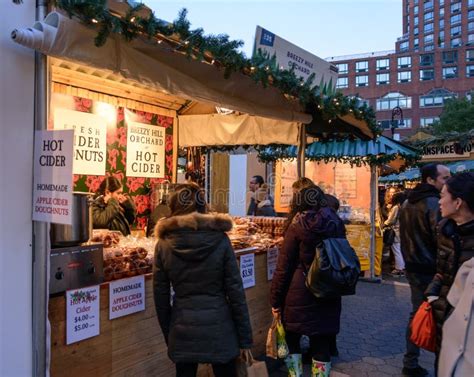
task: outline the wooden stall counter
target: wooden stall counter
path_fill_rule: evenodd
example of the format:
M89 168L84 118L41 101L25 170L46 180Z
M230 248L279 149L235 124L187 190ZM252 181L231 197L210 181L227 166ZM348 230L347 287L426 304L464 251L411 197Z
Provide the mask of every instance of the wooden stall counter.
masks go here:
M51 326L51 377L57 377L112 376L116 377L135 376L174 376L174 366L167 356L167 348L158 323L153 300L153 292L152 275L148 273L145 277L145 310L137 313L115 319L109 321L109 284L105 283L100 286L100 335L66 346L66 300L64 296L58 297L51 297L49 301L49 318ZM262 355L265 351L266 335L272 319L269 298L270 286L271 282L267 277L267 252L257 252L255 256L255 286L245 289L253 331L254 346L252 351L254 355ZM199 376L208 376L210 367L200 367ZM242 256L237 254L238 259Z

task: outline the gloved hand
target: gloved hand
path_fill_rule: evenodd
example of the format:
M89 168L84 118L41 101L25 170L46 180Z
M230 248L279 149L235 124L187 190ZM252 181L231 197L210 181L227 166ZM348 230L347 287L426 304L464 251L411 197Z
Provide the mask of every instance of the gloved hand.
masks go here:
M439 299L439 296L428 296L427 298L427 302L430 304L435 301Z

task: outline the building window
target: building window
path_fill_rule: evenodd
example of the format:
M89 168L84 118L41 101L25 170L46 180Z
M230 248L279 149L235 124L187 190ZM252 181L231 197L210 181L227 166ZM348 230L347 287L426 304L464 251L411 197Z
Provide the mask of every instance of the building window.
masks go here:
M467 65L466 68L466 77L474 77L474 65Z
M439 4L441 6L439 7L444 6L444 0L439 0Z
M468 13L468 18L469 20L474 19L474 10L469 10Z
M474 31L474 22L469 22L468 25L468 31Z
M432 53L428 53L430 54L424 54L420 55L420 66L432 66L434 63L434 54Z
M433 20L434 14L432 11L430 12L428 12L424 14L424 22L427 22Z
M398 83L406 83L411 81L411 71L401 71L403 72L398 72Z
M444 79L457 78L457 67L444 67L442 70L442 78Z
M459 25L460 26L451 27L451 37L453 37L461 35L461 26Z
M417 16L419 12L419 7L417 4L415 7L414 5L413 11L415 16Z
M425 51L433 51L434 49L434 44L428 44L430 45L425 45L424 48Z
M409 56L405 56L403 57L399 57L397 61L398 61L398 68L410 68L411 66L411 57Z
M424 4L424 7L423 7L425 11L427 10L431 10L433 7L433 1L431 0L430 1L426 1Z
M405 42L401 42L399 46L400 52L407 51L409 47L409 42L407 41L403 41Z
M412 98L397 92L392 92L381 98L376 100L376 111L386 110L390 110L397 106L401 108L411 108L412 102Z
M382 74L377 74L376 79L376 84L378 85L382 85L389 84L389 75L388 73L384 73Z
M428 44L433 43L434 39L434 35L432 34L427 34L429 35L425 35L424 39L424 43L425 45Z
M474 49L470 50L466 50L466 61L472 62L473 60L474 62Z
M468 0L468 5L469 7L474 6L474 0Z
M413 41L413 46L415 50L417 50L419 46L419 39L417 38L416 37Z
M366 75L362 75L364 76L356 76L356 85L357 87L361 87L368 86L368 76Z
M468 36L467 45L471 46L474 45L474 34L469 34Z
M459 1L458 3L452 4L451 7L451 14L460 12L461 8L461 4Z
M462 43L461 38L454 38L456 39L452 39L451 42L450 47L453 48L461 46Z
M439 21L439 29L442 30L444 29L444 24L445 26L444 20L442 17Z
M420 118L420 125L422 128L427 127L428 127L432 126L434 122L439 121L439 117L423 117L425 118Z
M413 32L413 33L416 37L419 33L419 28L418 27L414 27Z
M348 77L340 77L337 79L336 88L342 89L340 88L348 88Z
M368 61L358 61L360 62L356 62L356 72L367 72L368 70Z
M445 89L434 89L424 96L420 96L420 107L439 107L444 105L445 100L457 97L455 94Z
M434 80L434 69L424 69L420 70L420 81L425 81Z
M341 74L347 74L348 72L348 63L340 63L335 65L338 67L338 73Z
M445 11L444 7L443 7L439 9L439 15L441 18L444 17Z
M388 70L390 65L389 60L390 59L378 59L376 62L376 67L377 71Z
M414 17L414 25L415 27L419 25L419 17Z
M428 23L426 24L425 24L423 29L424 33L429 33L433 32L434 29L433 24L434 23Z
M450 21L451 25L453 25L457 23L460 23L461 21L461 14L457 14L452 16L451 15Z
M458 55L457 56L457 51L445 51L447 52L443 52L442 56L443 62L443 64L450 64L457 63Z

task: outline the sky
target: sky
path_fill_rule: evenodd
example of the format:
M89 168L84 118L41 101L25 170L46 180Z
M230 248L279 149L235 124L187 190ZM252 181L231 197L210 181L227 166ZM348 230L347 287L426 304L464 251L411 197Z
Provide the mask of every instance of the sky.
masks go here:
M145 4L153 10L158 18L170 21L176 19L180 9L185 8L189 11L187 17L191 24L192 29L203 27L205 34L228 34L231 39L239 39L244 41L243 52L250 58L253 47L256 27L258 25L322 58L394 49L396 39L402 35L402 0L253 0L220 0L190 0L186 1L166 0L142 0Z

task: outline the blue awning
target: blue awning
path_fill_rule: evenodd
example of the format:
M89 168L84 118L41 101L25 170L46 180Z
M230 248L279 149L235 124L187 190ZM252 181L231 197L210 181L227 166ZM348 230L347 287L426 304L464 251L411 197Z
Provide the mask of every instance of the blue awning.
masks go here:
M307 145L305 158L308 160L326 160L330 159L350 161L356 159L360 159L366 157L372 163L377 164L378 160L380 163L387 162L387 157L390 156L392 160L399 156L416 160L418 157L418 151L413 148L385 136L381 136L376 139L368 141L360 140L331 141L327 142L315 142ZM281 159L289 159L297 157L297 146L289 146L287 147L269 147L260 151L259 157L265 161L273 161Z

